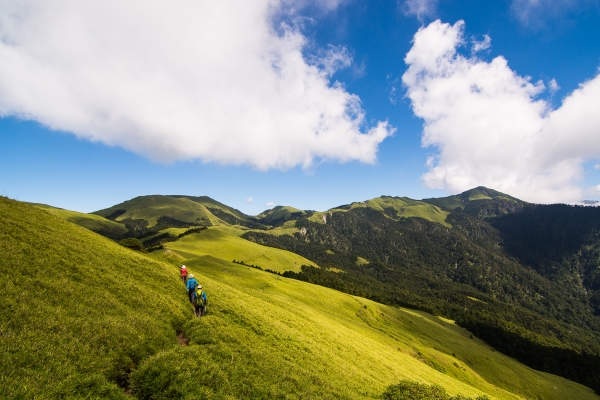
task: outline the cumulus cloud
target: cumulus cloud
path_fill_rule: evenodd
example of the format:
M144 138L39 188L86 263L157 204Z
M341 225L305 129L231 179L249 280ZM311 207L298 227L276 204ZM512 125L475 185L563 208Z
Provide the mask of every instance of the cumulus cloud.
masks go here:
M249 197L244 201L249 204L253 203L253 198L251 197Z
M268 207L274 207L275 205L275 203L271 201L272 202L267 202L265 205Z
M385 121L367 125L359 97L346 91L342 85L329 80L334 70L349 65L351 56L345 48L329 47L318 57L304 57L310 44L298 29L284 24L273 26L275 19L309 1L261 0L204 2L131 0L127 2L108 0L98 2L67 0L0 0L0 117L10 116L37 121L52 129L69 132L89 140L122 147L160 162L188 160L250 166L262 170L274 168L284 169L300 165L307 168L322 160L375 162L379 144L394 131ZM329 0L321 6L332 10L342 0Z
M432 17L435 15L437 8L438 0L404 0L401 4L401 8L405 14L405 15L414 16L418 18L421 22L425 17Z
M423 175L425 187L443 188L455 193L480 185L491 187L532 202L579 202L586 191L577 183L583 176L583 162L600 156L600 88L600 75L584 83L565 98L558 109L552 109L551 104L536 97L546 89L542 82L533 83L530 78L520 76L510 68L504 57L497 57L488 62L473 55L467 57L456 51L464 43L464 23L460 21L453 25L442 23L438 20L417 32L411 49L404 60L409 66L402 78L415 114L424 120L422 145L438 149L428 160L429 171Z

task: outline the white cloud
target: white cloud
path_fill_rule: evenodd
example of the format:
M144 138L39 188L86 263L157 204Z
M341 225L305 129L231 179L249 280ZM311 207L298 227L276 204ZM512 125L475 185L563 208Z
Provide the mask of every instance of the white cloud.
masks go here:
M596 170L600 169L600 164L596 164L595 166L594 164L594 169L596 169Z
M404 0L402 4L401 3L401 8L406 15L415 16L421 21L426 17L432 17L436 14L437 8L438 0Z
M253 203L253 198L251 197L249 197L244 201L249 204Z
M550 92L553 94L560 89L560 87L555 79L553 77L548 84Z
M265 205L268 207L274 207L275 205L275 203L271 201L272 202L267 202Z
M584 10L590 6L597 6L597 0L512 0L511 5L511 11L516 18L524 25L532 28L537 29L545 25L549 20L556 19L562 19L566 17L571 13Z
M491 46L491 38L488 34L484 35L484 39L482 41L478 41L474 40L473 42L472 49L472 54L477 53L490 48Z
M367 127L359 98L329 80L333 70L350 64L350 55L345 48L329 47L320 59L305 59L308 41L298 29L284 25L273 28L273 20L278 15L293 13L292 6L301 7L309 1L267 0L196 2L177 0L169 2L134 0L126 2L111 0L96 2L68 0L0 0L0 116L13 116L37 121L53 129L70 132L81 138L122 147L161 162L193 159L224 164L249 165L261 170L273 168L308 167L321 160L376 162L378 145L394 131L385 121ZM340 4L341 0L330 0L320 6L330 10Z
M423 145L436 148L439 152L428 160L429 171L423 175L425 186L458 192L480 185L491 187L529 201L540 202L576 202L581 200L585 189L577 184L583 175L583 161L600 157L600 112L600 75L586 82L565 98L560 108L553 111L548 103L535 97L546 89L542 82L532 83L529 77L522 77L510 69L504 57L497 57L488 62L473 56L469 58L457 53L457 48L464 44L463 22L459 21L453 26L436 21L416 33L413 46L404 59L409 66L402 78L415 114L424 120Z

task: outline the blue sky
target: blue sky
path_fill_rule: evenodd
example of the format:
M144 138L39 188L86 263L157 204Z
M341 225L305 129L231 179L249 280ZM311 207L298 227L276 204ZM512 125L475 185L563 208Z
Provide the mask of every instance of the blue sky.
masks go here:
M600 2L588 0L436 1L281 0L224 1L209 6L187 2L107 1L99 4L61 0L49 6L38 0L0 1L0 195L89 213L140 195L157 194L207 195L252 215L278 204L318 210L383 195L419 198L445 196L483 184L529 201L549 203L597 199L600 192L600 39Z

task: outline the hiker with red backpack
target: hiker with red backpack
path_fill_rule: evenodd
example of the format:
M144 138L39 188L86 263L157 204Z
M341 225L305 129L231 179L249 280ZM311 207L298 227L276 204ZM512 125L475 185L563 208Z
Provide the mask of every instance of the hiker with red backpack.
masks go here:
M185 286L187 283L187 277L188 273L187 269L185 265L184 264L181 268L181 277L184 284Z
M195 296L195 291L198 285L199 285L193 274L190 274L186 286L188 292L190 303L194 304Z
M195 313L196 317L202 317L206 315L207 298L206 293L203 289L202 285L199 284L196 289L194 296L195 298L194 303Z

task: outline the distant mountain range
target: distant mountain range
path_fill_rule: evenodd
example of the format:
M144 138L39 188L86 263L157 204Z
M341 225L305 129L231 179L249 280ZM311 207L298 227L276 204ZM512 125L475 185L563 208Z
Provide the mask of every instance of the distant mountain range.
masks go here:
M163 251L179 238L168 229L221 226L235 230L237 236L252 242L291 251L311 261L312 265L284 272L285 276L318 284L388 304L415 308L453 319L499 350L535 368L563 376L600 390L600 208L568 205L540 205L528 203L492 189L479 187L454 196L419 200L386 196L340 206L321 212L278 206L253 217L205 196L142 196L91 214L82 214L45 207L47 210L112 239L138 238L152 251ZM177 253L176 245L170 251Z

